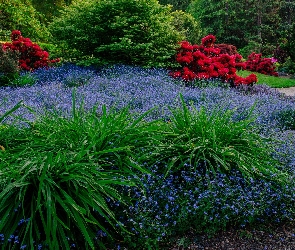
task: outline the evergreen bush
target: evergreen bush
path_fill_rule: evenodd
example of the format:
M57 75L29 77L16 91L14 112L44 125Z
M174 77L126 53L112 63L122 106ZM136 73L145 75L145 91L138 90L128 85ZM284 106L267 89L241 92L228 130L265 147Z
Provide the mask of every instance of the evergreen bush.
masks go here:
M32 5L30 1L12 0L2 0L0 3L0 40L6 41L9 40L9 37L12 30L20 30L23 32L24 36L32 38L33 40L46 41L50 38L50 34L44 24L41 23L42 15L38 13Z
M199 42L203 36L203 32L198 21L190 14L180 10L177 10L171 13L174 18L173 20L173 24L177 31L178 31L184 36L186 40L194 44L200 43Z
M163 6L159 4L157 0L117 0L85 1L78 0L63 10L62 14L59 18L55 18L49 27L56 41L70 49L80 52L79 57L92 57L99 58L101 63L123 63L147 66L166 66L173 62L171 59L175 53L175 49L178 41L182 38L179 32L175 30L172 24L173 18L171 14L171 6Z

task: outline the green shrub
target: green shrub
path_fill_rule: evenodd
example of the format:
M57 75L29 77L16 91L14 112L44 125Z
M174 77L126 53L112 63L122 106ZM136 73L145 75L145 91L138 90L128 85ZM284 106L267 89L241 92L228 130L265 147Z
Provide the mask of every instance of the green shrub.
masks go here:
M290 57L288 57L284 63L280 65L279 70L280 72L284 72L290 74L295 74L295 61L294 63Z
M211 113L203 107L199 110L193 107L189 109L181 96L182 104L182 108L171 110L172 114L171 120L166 131L166 141L156 147L154 156L157 161L169 160L169 166L163 170L166 172L182 170L187 162L196 169L203 168L207 171L227 173L234 169L240 171L245 177L260 178L271 178L272 175L281 175L283 180L287 176L276 169L276 164L270 155L273 150L268 145L268 139L262 137L254 132L253 121L250 110L248 114L240 114L240 117L233 119L235 111L222 108L213 110Z
M54 58L58 58L62 56L62 52L60 50L56 45L49 43L38 42L38 44L41 48L43 50L48 52L49 54L49 58L52 59Z
M157 0L117 0L85 1L77 0L71 5L65 8L60 17L55 19L50 25L50 29L57 43L61 45L66 45L68 49L75 49L80 52L80 57L87 56L93 56L100 59L102 63L123 63L147 66L163 66L168 64L175 53L177 42L181 39L181 35L174 28L172 24L173 18L171 14L171 6L161 6Z
M30 122L28 127L20 128L10 126L4 130L0 130L0 142L5 151L0 150L0 232L8 237L18 231L17 235L20 244L33 247L39 244L48 244L48 249L69 249L72 242L83 249L94 249L94 245L102 250L101 242L94 240L98 229L110 233L105 227L115 227L116 219L106 200L126 202L126 198L116 191L116 186L121 185L133 186L137 184L135 171L150 173L143 169L134 161L132 148L137 149L142 144L146 144L145 139L148 133L145 124L141 122L143 115L135 120L125 108L119 112L106 112L106 107L102 107L102 114L98 115L95 108L90 112L86 113L82 106L78 109L75 108L75 102L73 102L73 112L71 118L64 118L55 113L49 113L40 117L34 122ZM6 240L1 247L9 247Z
M34 76L29 72L20 75L11 80L9 84L11 86L16 87L31 86L35 84L37 80L35 76Z
M10 36L12 30L21 30L24 36L37 40L45 41L49 39L50 34L45 26L40 21L40 15L34 8L29 1L13 0L3 0L0 4L0 35L1 39L6 41L10 40L9 36Z
M252 41L249 41L248 45L240 49L238 49L238 52L244 57L242 58L247 58L249 54L250 55L253 51L255 52L259 52L261 49L261 44L257 42L250 40Z
M202 30L197 20L190 14L180 10L175 10L177 11L172 12L173 20L173 24L176 30L180 32L184 37L184 40L186 40L193 44L198 44L203 36Z
M71 0L46 0L42 1L38 0L30 0L32 4L32 5L38 12L42 14L42 20L40 20L44 23L47 23L51 21L52 20L54 16L58 16L60 14L60 10L64 8L65 6L70 4L71 2Z
M277 118L281 127L284 129L291 130L295 130L295 110L289 109L287 109L278 113Z

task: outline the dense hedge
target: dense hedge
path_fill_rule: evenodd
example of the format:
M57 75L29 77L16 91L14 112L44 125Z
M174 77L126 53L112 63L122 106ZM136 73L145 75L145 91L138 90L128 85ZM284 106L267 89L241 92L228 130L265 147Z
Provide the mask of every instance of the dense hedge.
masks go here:
M133 64L148 66L166 66L175 53L175 49L179 41L183 38L173 25L173 17L171 14L171 6L163 6L159 4L157 0L117 0L85 1L77 0L71 5L65 8L60 17L55 19L50 25L50 29L56 41L67 46L68 49L75 49L80 52L79 56L92 56L99 58L100 62L111 62Z

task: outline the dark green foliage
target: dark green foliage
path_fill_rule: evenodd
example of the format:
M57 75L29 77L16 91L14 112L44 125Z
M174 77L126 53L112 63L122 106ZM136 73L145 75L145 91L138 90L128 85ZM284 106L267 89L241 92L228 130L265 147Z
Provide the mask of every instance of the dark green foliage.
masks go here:
M289 33L288 40L286 46L287 51L290 57L291 61L295 63L295 22L292 26L292 29L290 31L290 35Z
M113 0L91 1L83 1L77 0L71 5L64 9L60 18L56 18L50 26L53 35L57 42L66 45L68 49L75 49L80 57L84 56L89 57L93 56L106 63L121 63L134 64L148 66L163 66L170 62L171 57L174 56L177 43L182 37L174 28L172 24L173 19L170 8L162 6L155 0L150 1L144 0Z
M4 50L1 44L0 45L0 73L15 74L19 72L18 64L19 56L19 52L17 51L8 50Z
M281 42L277 48L274 52L274 56L278 55L280 60L282 64L280 67L281 67L282 71L287 72L285 73L295 74L295 26L295 22L291 27L290 25L289 33L287 37L288 38L281 39Z
M180 10L185 11L191 2L193 0L159 0L159 3L163 5L172 5L174 10Z
M65 6L70 4L73 1L69 0L41 0L43 1L37 0L31 0L32 2L33 7L39 12L43 14L44 16L43 22L51 22L54 16L58 16L60 12Z
M281 36L286 38L289 37L290 33L291 33L292 25L293 24L295 23L295 2L292 0L281 0L280 13L281 21L280 32Z
M3 49L1 43L0 45L0 86L3 86L9 84L9 82L17 77L19 73L18 61L19 59L19 54L17 51L5 50Z
M280 67L280 71L281 71L288 74L295 75L295 62L290 59L292 58L288 57L285 63L283 63ZM294 75L292 78L294 79Z
M280 0L264 1L265 0L256 1L252 0L248 1L240 1L236 0L232 1L222 0L198 0L191 3L188 10L195 18L199 19L203 28L207 30L207 33L215 34L219 42L235 45L239 49L249 45L250 42L258 43L260 46L257 52L261 52L261 49L269 44L271 45L275 45L277 40L280 36L280 31L281 19L284 18L280 16ZM268 54L271 48L267 49Z
M280 124L283 129L291 130L295 130L295 110L289 109L283 111L278 114L278 118L277 118Z
M285 63L288 57L288 53L285 47L285 46L284 42L285 43L287 42L286 39L284 39L280 41L280 45L279 43L273 53L273 57L277 59L278 61L278 63Z
M202 28L205 29L207 34L212 34L216 36L218 41L222 43L232 44L242 48L246 43L244 36L244 31L242 28L242 22L246 22L241 16L237 20L237 13L232 9L239 8L240 3L235 4L234 5L232 1L231 4L224 0L220 1L213 0L209 1L202 1L193 1L188 8L188 12L192 14L195 18L199 20Z
M180 10L177 10L171 13L174 18L173 20L173 24L177 31L178 31L186 38L183 38L193 44L199 44L203 35L203 33L200 25L198 21L190 14Z

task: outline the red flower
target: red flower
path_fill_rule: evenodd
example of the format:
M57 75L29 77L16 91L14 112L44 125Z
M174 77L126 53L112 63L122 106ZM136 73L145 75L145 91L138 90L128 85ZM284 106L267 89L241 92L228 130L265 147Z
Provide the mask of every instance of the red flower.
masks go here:
M236 64L236 68L239 69L246 69L246 63L241 62L237 62Z
M243 57L239 54L235 54L235 61L237 62L241 62L242 58Z
M170 73L171 76L175 78L181 77L181 71L178 71Z
M224 68L223 64L217 61L213 63L213 66L217 69L223 69Z
M208 73L204 72L201 72L196 74L196 78L201 79L206 79L210 78Z
M181 77L187 81L191 81L197 78L198 79L219 78L226 82L232 82L234 85L245 84L249 85L257 82L257 77L253 74L245 78L236 75L237 68L245 68L246 64L242 62L242 56L236 53L231 55L227 54L220 54L220 48L214 48L215 36L209 35L202 39L202 45L192 45L186 41L182 41L179 50L179 52L176 57L177 62L184 66L181 70L169 73L173 77ZM254 65L261 61L261 54L252 53L249 57L247 67L254 67ZM275 68L270 65L269 60L265 60L258 68L262 71L265 70L272 70Z
M46 51L42 51L43 53L43 57L48 58L49 57L49 53Z
M218 72L214 70L215 71L211 71L210 74L209 72L210 78L215 78L219 77L219 72Z
M233 75L236 74L236 68L231 67L233 68L229 68L229 74Z
M181 48L187 50L193 50L193 46L187 41L182 41L181 44Z
M276 73L275 68L274 61L270 58L262 58L262 54L257 54L254 52L253 52L248 56L248 60L246 62L246 69L250 70L251 71L257 72L268 75L277 75L277 71Z
M219 69L218 72L220 76L224 76L229 73L229 69L227 68L222 68L224 69Z
M21 37L21 32L18 30L14 30L13 32L12 30L11 36L11 40L14 41L19 40Z
M206 57L201 51L197 50L198 51L193 52L192 56L193 54L193 57L198 58L205 59Z
M202 38L201 42L202 40L202 45L206 47L210 47L214 45L212 44L214 44L216 40L215 36L210 34L211 35L208 35L203 38Z
M59 62L59 59L53 60L49 60L49 55L47 51L43 51L39 46L39 45L34 43L28 38L24 38L21 36L21 32L17 30L13 30L11 34L11 38L12 42L10 43L6 43L3 45L3 49L9 49L17 51L21 52L20 53L19 66L24 70L32 70L40 67L44 67L48 66L49 63Z

